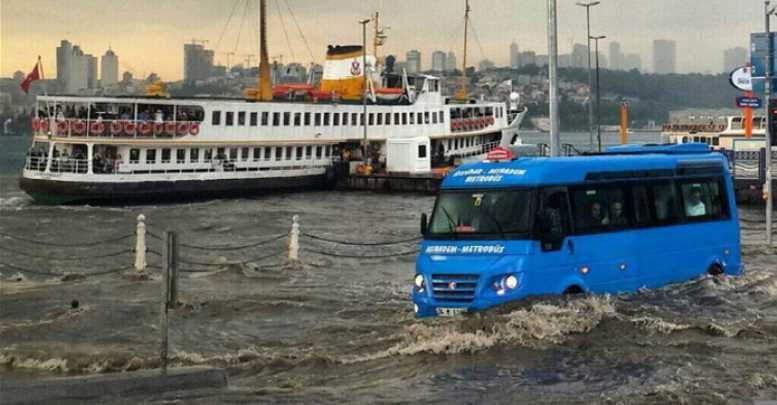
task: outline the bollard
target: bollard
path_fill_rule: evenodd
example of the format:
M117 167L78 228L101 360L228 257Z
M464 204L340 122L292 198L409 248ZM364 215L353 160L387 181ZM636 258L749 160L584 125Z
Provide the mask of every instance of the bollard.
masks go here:
M292 225L291 230L289 235L288 248L288 258L289 264L296 264L299 259L299 222L298 224L299 216L295 214L292 218Z
M146 235L145 216L141 213L137 218L135 253L135 258L134 267L136 271L143 273L147 267L146 256Z

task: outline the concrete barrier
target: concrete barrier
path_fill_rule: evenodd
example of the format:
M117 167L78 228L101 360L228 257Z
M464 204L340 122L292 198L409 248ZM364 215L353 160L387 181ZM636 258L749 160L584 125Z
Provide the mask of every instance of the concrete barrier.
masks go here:
M149 370L82 376L62 377L0 383L0 404L15 404L49 402L68 400L86 400L109 396L148 394L198 388L223 388L227 386L227 376L223 369L204 367L188 367L169 369L166 375L162 375L161 370Z

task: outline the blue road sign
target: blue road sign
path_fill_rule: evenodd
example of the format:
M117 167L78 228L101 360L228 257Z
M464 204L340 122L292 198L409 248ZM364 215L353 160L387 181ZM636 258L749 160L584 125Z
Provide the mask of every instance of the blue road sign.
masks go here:
M777 65L777 33L770 32L770 41L767 41L764 31L759 33L751 33L750 53L751 57L750 62L752 66L752 91L756 94L764 94L764 78L766 74L769 49L769 42L771 42L773 53L772 52L773 70ZM772 79L772 90L776 89L777 80Z
M736 99L736 103L739 108L751 107L752 108L762 108L762 102L760 98L756 97L737 96Z

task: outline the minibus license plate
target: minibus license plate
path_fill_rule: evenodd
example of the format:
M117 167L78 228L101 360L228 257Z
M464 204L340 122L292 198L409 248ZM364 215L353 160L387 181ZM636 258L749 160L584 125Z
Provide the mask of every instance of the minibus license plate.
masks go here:
M452 317L461 315L466 312L466 308L437 308L436 310L438 316Z

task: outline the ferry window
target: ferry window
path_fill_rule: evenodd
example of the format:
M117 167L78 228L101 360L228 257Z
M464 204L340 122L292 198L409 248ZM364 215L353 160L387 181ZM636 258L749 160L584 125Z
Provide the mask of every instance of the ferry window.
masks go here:
M225 117L225 125L230 126L234 125L234 112L230 111L227 111Z
M385 125L391 125L391 113L385 113L385 116L384 121Z
M716 179L707 179L703 180L695 180L681 181L680 186L685 216L688 220L709 219L715 219L725 217L723 206L724 199L722 197L720 182Z
M394 114L394 125L399 125L400 123L400 113L396 112Z
M432 114L432 122L433 124L437 124L438 122L437 116L436 112Z
M211 148L208 148L204 149L204 154L203 159L204 157L204 162L210 162L212 161L213 151Z
M147 149L146 152L146 163L148 164L152 164L156 163L156 150L154 149Z
M444 118L443 111L438 111L438 120L440 123L444 123Z
M429 112L424 112L424 124L429 124L430 122L430 116Z
M301 113L295 113L294 116L294 126L300 126L301 124Z
M423 114L420 112L418 112L417 115L417 124L422 125L420 124L424 124L423 118Z
M323 114L323 126L328 126L329 124L330 112L329 114L328 112Z
M321 113L315 113L314 120L314 125L316 126L320 126L321 124Z
M347 113L343 113L342 118L342 124L343 126L347 126L348 124L349 114Z
M327 145L325 148L325 156L327 157L331 156L331 145Z
M299 147L296 147L296 160L301 160L303 156L303 149L301 146L297 146Z
M351 125L356 126L358 122L358 114L356 113L352 113L351 116Z
M374 113L369 113L368 116L368 124L369 126L373 126L374 124Z
M283 125L285 126L289 126L291 121L291 113L289 112L284 112L283 115Z
M130 149L129 160L130 163L135 163L135 164L139 162L140 150L138 149Z
M403 111L402 116L402 125L407 125L407 113L404 113Z
M258 113L256 112L251 112L250 115L250 126L257 126L258 122Z
M279 126L280 124L280 113L278 112L274 112L273 115L272 122L272 126Z
M199 162L199 148L192 148L190 151L189 159L190 163L195 163Z
M312 158L312 146L306 146L305 156L307 160Z
M712 145L715 146L719 146L719 138L717 136L712 138Z
M364 126L365 126L365 114L363 113L359 113L360 121L359 125Z
M333 113L332 118L333 122L333 126L339 126L340 124L340 114L338 113Z
M420 145L418 145L418 157L419 159L423 159L427 157L427 146L424 144Z
M216 151L216 159L224 159L226 158L225 153L225 148L217 148Z
M249 148L241 148L241 160L243 161L247 161L249 158Z
M253 155L252 160L254 161L258 161L261 159L262 155L262 148L260 147L257 147L253 148Z
M292 160L292 156L293 148L291 147L286 147L286 154L285 156L286 160Z
M649 196L647 187L643 186L633 186L632 189L633 204L634 208L635 223L639 225L645 225L651 223L650 212Z
M164 149L162 149L161 156L162 163L169 163L171 159L171 150L166 148Z
M245 126L245 122L246 114L244 111L240 111L239 113L238 111L238 125L241 126Z
M320 145L316 147L316 159L321 159L322 155L322 148Z
M663 181L651 185L650 188L652 195L655 212L654 212L656 221L661 224L670 224L678 222L679 218L679 210L675 187L673 181Z
M264 160L268 161L271 160L271 147L265 147L264 150Z
M176 117L178 121L194 121L199 122L203 121L204 117L204 111L202 107L193 105L184 105L176 107L177 113L177 117ZM131 115L131 107L128 110Z
M282 148L278 147L276 147L275 150L275 160L278 161L282 160L282 157L283 153Z
M181 164L185 163L186 155L186 150L184 149L177 149L176 153L177 163L179 164Z
M221 111L213 111L212 114L212 120L211 124L214 126L216 126L220 125L220 123Z
M414 125L415 123L415 114L411 112L410 114L409 112L409 123L410 125Z
M230 148L229 151L229 159L232 160L236 160L237 158L237 148Z
M377 117L376 125L380 125L379 126L383 125L383 116L380 112L379 114L378 112Z
M266 126L268 125L269 117L269 112L264 111L264 112L261 113L261 124L262 126Z
M304 115L304 124L305 126L309 126L311 123L311 113L309 112L305 112Z

